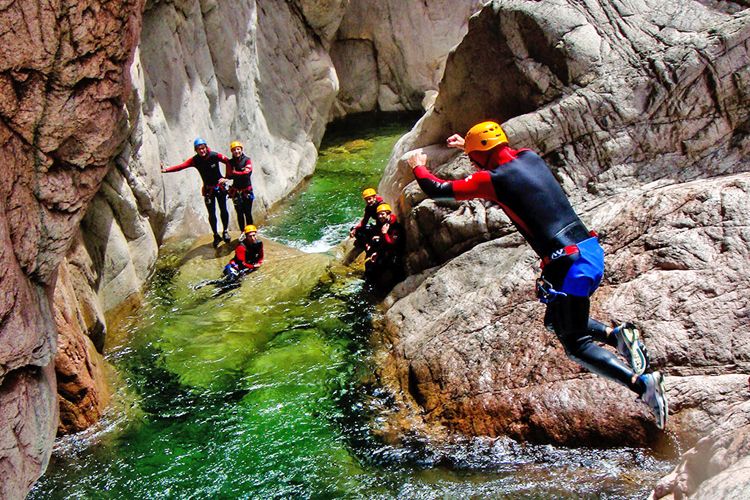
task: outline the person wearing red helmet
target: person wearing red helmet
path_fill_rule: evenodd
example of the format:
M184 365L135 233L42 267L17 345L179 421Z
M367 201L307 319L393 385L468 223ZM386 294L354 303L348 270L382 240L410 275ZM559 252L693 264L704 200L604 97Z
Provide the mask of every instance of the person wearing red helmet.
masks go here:
M217 247L222 240L226 242L230 241L228 230L229 215L226 204L226 189L224 185L226 180L221 172L219 162L228 165L229 159L221 153L211 151L207 145L206 141L201 138L195 138L194 143L195 155L181 164L166 167L161 163L161 173L177 172L193 166L197 169L201 177L203 185L201 190L208 213L209 222L213 233L213 246ZM223 229L222 236L219 236L217 229L217 221L215 209L218 202Z
M229 160L227 168L227 178L232 179L232 185L229 189L229 196L233 201L237 216L239 228L243 229L246 224L253 225L252 208L254 197L252 182L251 177L253 169L251 159L245 155L243 145L238 141L233 141L230 145L230 149L232 156Z
M429 197L462 200L481 198L496 202L542 260L543 272L536 285L540 300L547 305L545 324L557 334L569 357L590 371L623 384L637 394L653 413L658 427L665 428L668 410L663 377L659 372L647 373L648 357L634 324L627 322L612 329L589 317L590 298L599 285L604 272L604 254L596 235L587 229L574 210L564 192L547 165L537 154L528 149L512 149L499 123L488 121L473 126L464 137L454 134L447 139L448 146L463 150L479 171L464 179L452 181L438 178L426 169L427 156L420 150L410 154L408 161L420 187ZM630 363L628 367L609 351L595 344L594 340L612 345Z

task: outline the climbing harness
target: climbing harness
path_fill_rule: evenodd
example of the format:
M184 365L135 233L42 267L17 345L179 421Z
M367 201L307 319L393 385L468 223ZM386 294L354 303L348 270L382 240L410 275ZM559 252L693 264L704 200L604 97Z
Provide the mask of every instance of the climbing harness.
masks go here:
M542 258L542 262L541 266L543 268L550 263L555 260L559 259L563 257L577 254L580 252L578 244L572 244L558 249L553 252L549 255ZM589 232L589 236L598 238L598 234L593 230Z

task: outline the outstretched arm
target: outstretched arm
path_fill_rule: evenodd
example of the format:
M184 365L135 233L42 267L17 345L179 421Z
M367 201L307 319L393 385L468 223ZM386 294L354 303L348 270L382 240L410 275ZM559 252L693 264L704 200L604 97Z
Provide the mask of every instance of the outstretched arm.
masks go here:
M483 198L498 202L489 172L484 170L471 175L464 179L456 181L440 179L428 171L426 167L427 156L420 150L411 155L407 160L421 189L431 198L450 198L458 200L467 200L475 198Z
M452 134L446 141L447 145L454 148L459 149L463 151L464 150L465 140L461 135L457 134Z
M166 173L180 171L192 166L193 164L193 159L192 157L182 163L174 166L165 167L163 162L160 164L162 173Z

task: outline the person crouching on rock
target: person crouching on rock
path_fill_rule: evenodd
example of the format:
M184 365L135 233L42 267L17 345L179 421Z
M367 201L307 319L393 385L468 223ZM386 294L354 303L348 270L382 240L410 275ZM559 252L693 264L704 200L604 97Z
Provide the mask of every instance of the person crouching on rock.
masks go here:
M405 244L404 229L392 212L390 205L383 203L376 207L376 222L370 240L366 245L365 278L367 282L373 285L380 291L388 291L395 284L403 279L403 256Z
M545 324L554 331L571 359L590 371L623 384L638 395L651 410L660 429L666 425L668 409L663 376L657 371L647 374L648 358L635 326L627 322L612 329L589 317L590 298L599 285L604 272L604 254L596 235L584 226L546 163L535 153L527 149L514 150L509 147L507 138L500 125L494 122L482 122L471 128L464 138L456 133L447 139L448 146L463 150L479 171L462 180L442 180L431 174L426 167L427 157L420 149L409 156L408 161L420 187L429 197L462 200L481 198L497 202L542 261L542 274L537 283L537 292L541 301L547 305ZM595 344L592 339L611 345L630 363L629 368L609 351Z
M230 149L232 156L229 161L227 168L227 178L232 179L232 185L229 190L229 195L232 199L236 212L240 231L247 225L253 225L252 208L254 196L251 178L253 168L250 158L245 155L243 145L238 141L233 141L230 145Z
M263 244L257 237L257 228L253 225L246 225L240 238L240 241L235 250L235 255L224 268L224 275L231 278L235 278L243 274L254 271L262 265L264 257Z
M228 165L229 159L221 153L214 152L209 149L205 140L197 137L194 142L195 155L179 165L166 167L161 163L161 173L176 172L191 167L197 168L203 182L202 189L202 194L208 213L209 222L213 233L213 246L217 247L222 240L228 243L230 239L228 232L229 215L226 204L226 189L224 185L226 180L220 171L219 162ZM215 208L218 202L223 229L222 237L218 235Z
M350 230L350 236L355 239L354 247L362 251L371 238L371 227L367 227L370 219L377 220L377 215L376 210L378 206L384 203L384 199L376 193L376 189L368 188L362 191L362 196L365 202L365 206L364 215L357 225Z

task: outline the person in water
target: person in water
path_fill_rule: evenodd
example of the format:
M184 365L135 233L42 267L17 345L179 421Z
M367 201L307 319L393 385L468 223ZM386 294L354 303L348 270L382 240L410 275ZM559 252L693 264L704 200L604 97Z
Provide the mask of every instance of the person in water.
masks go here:
M350 237L355 238L355 248L362 250L370 240L371 236L372 228L368 227L368 223L370 219L377 220L377 214L376 210L378 206L384 203L384 199L378 195L375 189L371 188L366 188L362 193L365 204L364 214L361 220L350 231Z
M489 121L477 124L469 130L465 138L456 133L447 139L448 146L463 150L479 171L461 180L443 180L430 173L426 167L427 157L420 149L409 156L408 161L420 187L429 197L462 200L481 198L498 203L518 230L542 260L542 274L537 283L537 292L541 301L546 304L545 325L554 331L571 359L590 371L620 383L636 393L651 410L660 429L666 426L668 409L663 376L657 371L646 373L648 357L635 325L627 323L611 328L589 317L590 298L599 285L604 272L604 253L595 233L589 231L581 221L546 163L535 153L528 149L511 149L506 136L499 124ZM593 342L594 340L614 346L631 366L626 366L614 354Z
M251 178L253 168L251 160L244 153L244 148L241 142L237 141L233 141L230 145L231 157L228 164L226 177L232 180L232 185L229 189L228 193L233 202L236 212L239 227L241 231L246 225L253 225L252 208L254 197L253 189Z
M195 155L181 164L167 167L161 164L161 172L166 173L180 171L192 166L197 169L201 177L203 185L201 190L208 213L209 222L213 233L213 246L217 247L222 240L227 243L231 240L228 231L229 215L226 204L226 198L227 194L225 184L226 179L221 172L219 162L228 165L229 159L221 153L214 152L209 149L205 140L196 137L194 144ZM222 237L218 235L217 222L215 208L218 202L223 229Z
M372 284L382 291L386 291L403 279L403 256L405 245L404 229L392 212L390 205L382 203L376 207L376 220L370 240L366 245L365 277L366 281Z
M225 275L233 278L245 273L258 269L263 263L264 256L263 243L257 237L257 228L253 225L246 225L240 238L240 241L235 250L235 255L225 267L224 272Z

